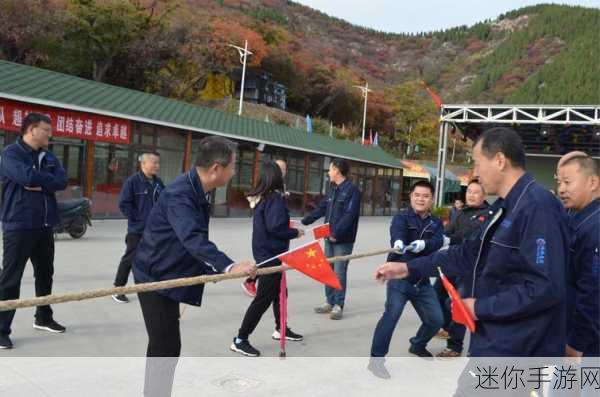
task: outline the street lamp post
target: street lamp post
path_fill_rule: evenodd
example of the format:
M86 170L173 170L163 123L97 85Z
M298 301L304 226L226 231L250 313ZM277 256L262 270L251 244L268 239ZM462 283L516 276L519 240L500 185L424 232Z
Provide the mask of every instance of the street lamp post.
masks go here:
M240 117L242 114L243 99L244 93L245 77L247 58L248 55L254 54L248 50L248 42L246 39L244 48L237 46L233 44L227 44L231 47L237 49L240 57L240 61L243 66L241 83L240 96L238 114Z
M352 87L360 89L363 94L364 98L364 105L363 120L362 133L362 137L361 144L364 144L365 139L366 125L367 104L368 100L368 93L373 91L368 88L368 81L367 83L366 81L365 86L354 86Z

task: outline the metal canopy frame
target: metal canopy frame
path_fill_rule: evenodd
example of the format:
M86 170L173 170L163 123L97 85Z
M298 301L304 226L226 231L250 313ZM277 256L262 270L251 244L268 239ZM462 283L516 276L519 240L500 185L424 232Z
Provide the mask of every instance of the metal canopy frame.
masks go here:
M466 105L448 104L441 107L440 114L440 121L438 151L438 173L436 181L436 206L443 206L444 180L448 142L448 134L451 125L454 129L460 129L465 138L476 139L484 128L503 125L509 125L517 130L522 137L526 136L529 140L524 140L527 154L532 156L555 157L561 155L556 149L560 143L557 143L562 137L549 142L545 140L549 134L545 129L553 130L573 128L582 131L585 138L582 143L570 145L572 150L585 150L586 146L600 153L600 141L595 140L600 137L600 105L484 105L480 104ZM537 130L546 134L531 138L531 132ZM547 151L543 154L535 153L536 148L542 148Z

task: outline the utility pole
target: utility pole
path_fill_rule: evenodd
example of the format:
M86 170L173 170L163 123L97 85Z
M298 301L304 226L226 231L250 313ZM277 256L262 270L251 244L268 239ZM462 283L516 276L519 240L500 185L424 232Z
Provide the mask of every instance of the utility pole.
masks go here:
M244 48L237 46L233 44L227 44L231 47L237 49L240 57L240 61L243 65L242 74L239 105L238 114L240 117L242 114L243 100L244 94L245 76L246 70L247 56L254 54L248 50L248 42L246 39Z
M361 144L364 144L365 139L366 123L367 106L368 98L368 93L373 91L368 88L368 81L367 83L366 81L365 86L354 86L352 87L360 89L363 94L364 98L364 105L363 120L362 133L362 137Z

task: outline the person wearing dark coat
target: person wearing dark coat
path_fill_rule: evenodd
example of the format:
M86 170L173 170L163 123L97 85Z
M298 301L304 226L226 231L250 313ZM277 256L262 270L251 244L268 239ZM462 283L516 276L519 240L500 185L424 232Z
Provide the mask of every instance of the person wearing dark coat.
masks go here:
M557 174L558 195L569 212L569 225L571 237L571 264L568 277L568 311L566 357L600 357L600 175L597 161L583 152L572 152L563 156L558 165Z
M273 258L289 250L290 240L304 236L303 229L291 228L289 212L286 206L284 196L284 187L282 170L276 162L272 161L263 164L256 188L249 193L247 197L253 210L253 221L252 248L254 259L259 264L265 262L261 267L268 267L281 265L281 261ZM259 276L256 295L247 310L237 335L230 346L230 350L248 356L259 356L260 352L249 343L249 337L255 329L266 310L272 305L275 322L275 330L272 335L272 339L279 340L281 336L280 327L280 309L279 304L281 273ZM288 328L285 333L286 340L301 341L303 337Z

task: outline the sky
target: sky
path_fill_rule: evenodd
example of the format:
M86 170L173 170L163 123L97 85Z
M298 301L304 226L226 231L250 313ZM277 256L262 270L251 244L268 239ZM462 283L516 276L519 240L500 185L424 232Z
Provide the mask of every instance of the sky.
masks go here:
M551 3L575 5L600 8L600 0L582 0L574 1L568 0L552 1L510 0L365 0L293 0L299 3L315 8L329 15L343 19L351 23L384 31L398 33L414 33L445 29L461 25L469 25L488 19L494 19L503 13L526 6L542 3Z

